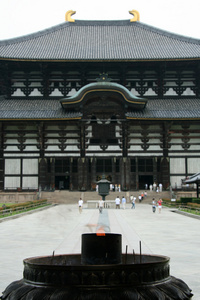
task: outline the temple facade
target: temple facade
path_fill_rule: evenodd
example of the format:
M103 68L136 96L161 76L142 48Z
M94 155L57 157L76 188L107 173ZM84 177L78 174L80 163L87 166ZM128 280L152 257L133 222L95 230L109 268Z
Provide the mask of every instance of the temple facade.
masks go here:
M69 12L64 23L36 33L8 40L0 41L0 190L34 190L40 188L47 191L56 189L83 190L93 190L103 173L110 182L121 186L122 190L130 190L144 189L145 185L162 183L164 189L171 187L181 187L181 179L199 172L200 162L200 40L190 38L167 32L140 22L138 12L132 12L134 16L132 20L104 21L92 21L76 20L72 18L73 12Z

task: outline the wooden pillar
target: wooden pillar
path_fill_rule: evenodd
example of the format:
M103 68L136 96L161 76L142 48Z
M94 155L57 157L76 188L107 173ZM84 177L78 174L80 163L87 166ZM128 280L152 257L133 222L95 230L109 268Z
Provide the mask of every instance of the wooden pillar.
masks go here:
M83 157L84 158L79 158L78 163L78 189L82 191L83 191L87 190L88 186L87 174L88 172L87 173L88 167L88 161L87 159Z
M51 177L50 182L51 182L50 186L51 184L51 189L53 189L54 191L55 187L55 158L50 158L50 171Z
M127 157L123 157L121 160L121 164L120 162L121 168L120 167L121 171L121 189L125 191L128 189L127 183L128 185L127 178Z
M82 122L80 129L80 147L79 145L80 149L80 157L83 158L85 157L85 127L83 123Z
M115 184L116 182L116 158L115 156L112 160L112 184Z
M157 171L157 157L154 157L153 162L153 184L154 182L158 184Z
M95 190L96 186L96 159L95 157L91 157L90 159L91 165L91 190Z
M39 186L41 186L41 188L43 191L46 185L47 187L47 159L43 158L40 158L39 161Z
M135 186L136 190L139 190L139 174L138 161L138 157L135 158L136 162L136 174L135 179L136 181Z
M169 173L169 158L163 157L161 160L161 181L163 185L164 190L165 189L168 188L170 184Z
M4 167L3 152L3 143L4 145L3 138L3 125L4 124L0 123L0 190L3 190L4 188Z

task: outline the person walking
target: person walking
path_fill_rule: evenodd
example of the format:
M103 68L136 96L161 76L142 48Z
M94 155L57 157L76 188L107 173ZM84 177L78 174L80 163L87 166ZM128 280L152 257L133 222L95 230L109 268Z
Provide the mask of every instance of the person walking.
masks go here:
M136 197L133 197L132 200L132 205L131 209L134 209L132 208L136 209L135 208Z
M120 201L121 203L119 196L117 196L115 200L116 208L116 209L120 209Z
M103 198L100 199L98 205L99 203L99 213L102 213L102 211L104 207L104 201L101 199Z
M79 209L79 213L82 213L83 201L81 197L78 202Z
M152 210L154 214L156 211L156 202L154 197L152 200Z
M126 203L126 199L123 195L122 199L122 203L123 209L125 209Z

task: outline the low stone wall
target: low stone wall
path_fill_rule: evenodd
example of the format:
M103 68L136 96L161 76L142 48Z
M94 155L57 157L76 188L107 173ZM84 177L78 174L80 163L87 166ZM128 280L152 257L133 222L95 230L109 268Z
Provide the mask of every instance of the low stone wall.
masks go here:
M87 208L92 209L98 208L98 204L100 202L97 200L88 200L87 203ZM115 208L115 201L113 200L105 200L104 203L104 208L108 209L113 208Z
M178 200L182 197L196 197L197 194L196 191L190 191L186 192L182 191L178 191L176 194L177 201Z
M36 200L37 195L36 194L35 192L27 192L29 193L21 192L15 192L11 193L0 193L0 202L3 203L11 203L9 202L16 203L23 203L23 202Z

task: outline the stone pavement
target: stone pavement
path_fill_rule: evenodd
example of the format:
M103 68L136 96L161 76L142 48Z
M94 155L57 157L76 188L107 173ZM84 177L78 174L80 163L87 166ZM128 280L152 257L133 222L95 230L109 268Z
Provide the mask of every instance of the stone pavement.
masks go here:
M185 281L193 291L194 295L193 299L200 300L200 261L199 257L200 243L200 220L177 214L167 208L163 208L161 214L152 212L151 205L142 203L136 203L136 209L130 209L131 204L127 204L125 210L107 209L100 215L98 209L87 209L86 203L81 214L79 214L77 205L73 204L53 206L45 210L26 215L0 223L0 235L1 239L0 254L0 292L2 292L8 284L23 277L23 259L30 257L51 255L55 250L55 254L74 253L81 253L81 233L96 232L99 227L104 227L105 232L119 233L122 234L122 249L124 253L127 245L130 253L134 252L139 253L139 243L141 240L143 253L170 256L170 274Z

